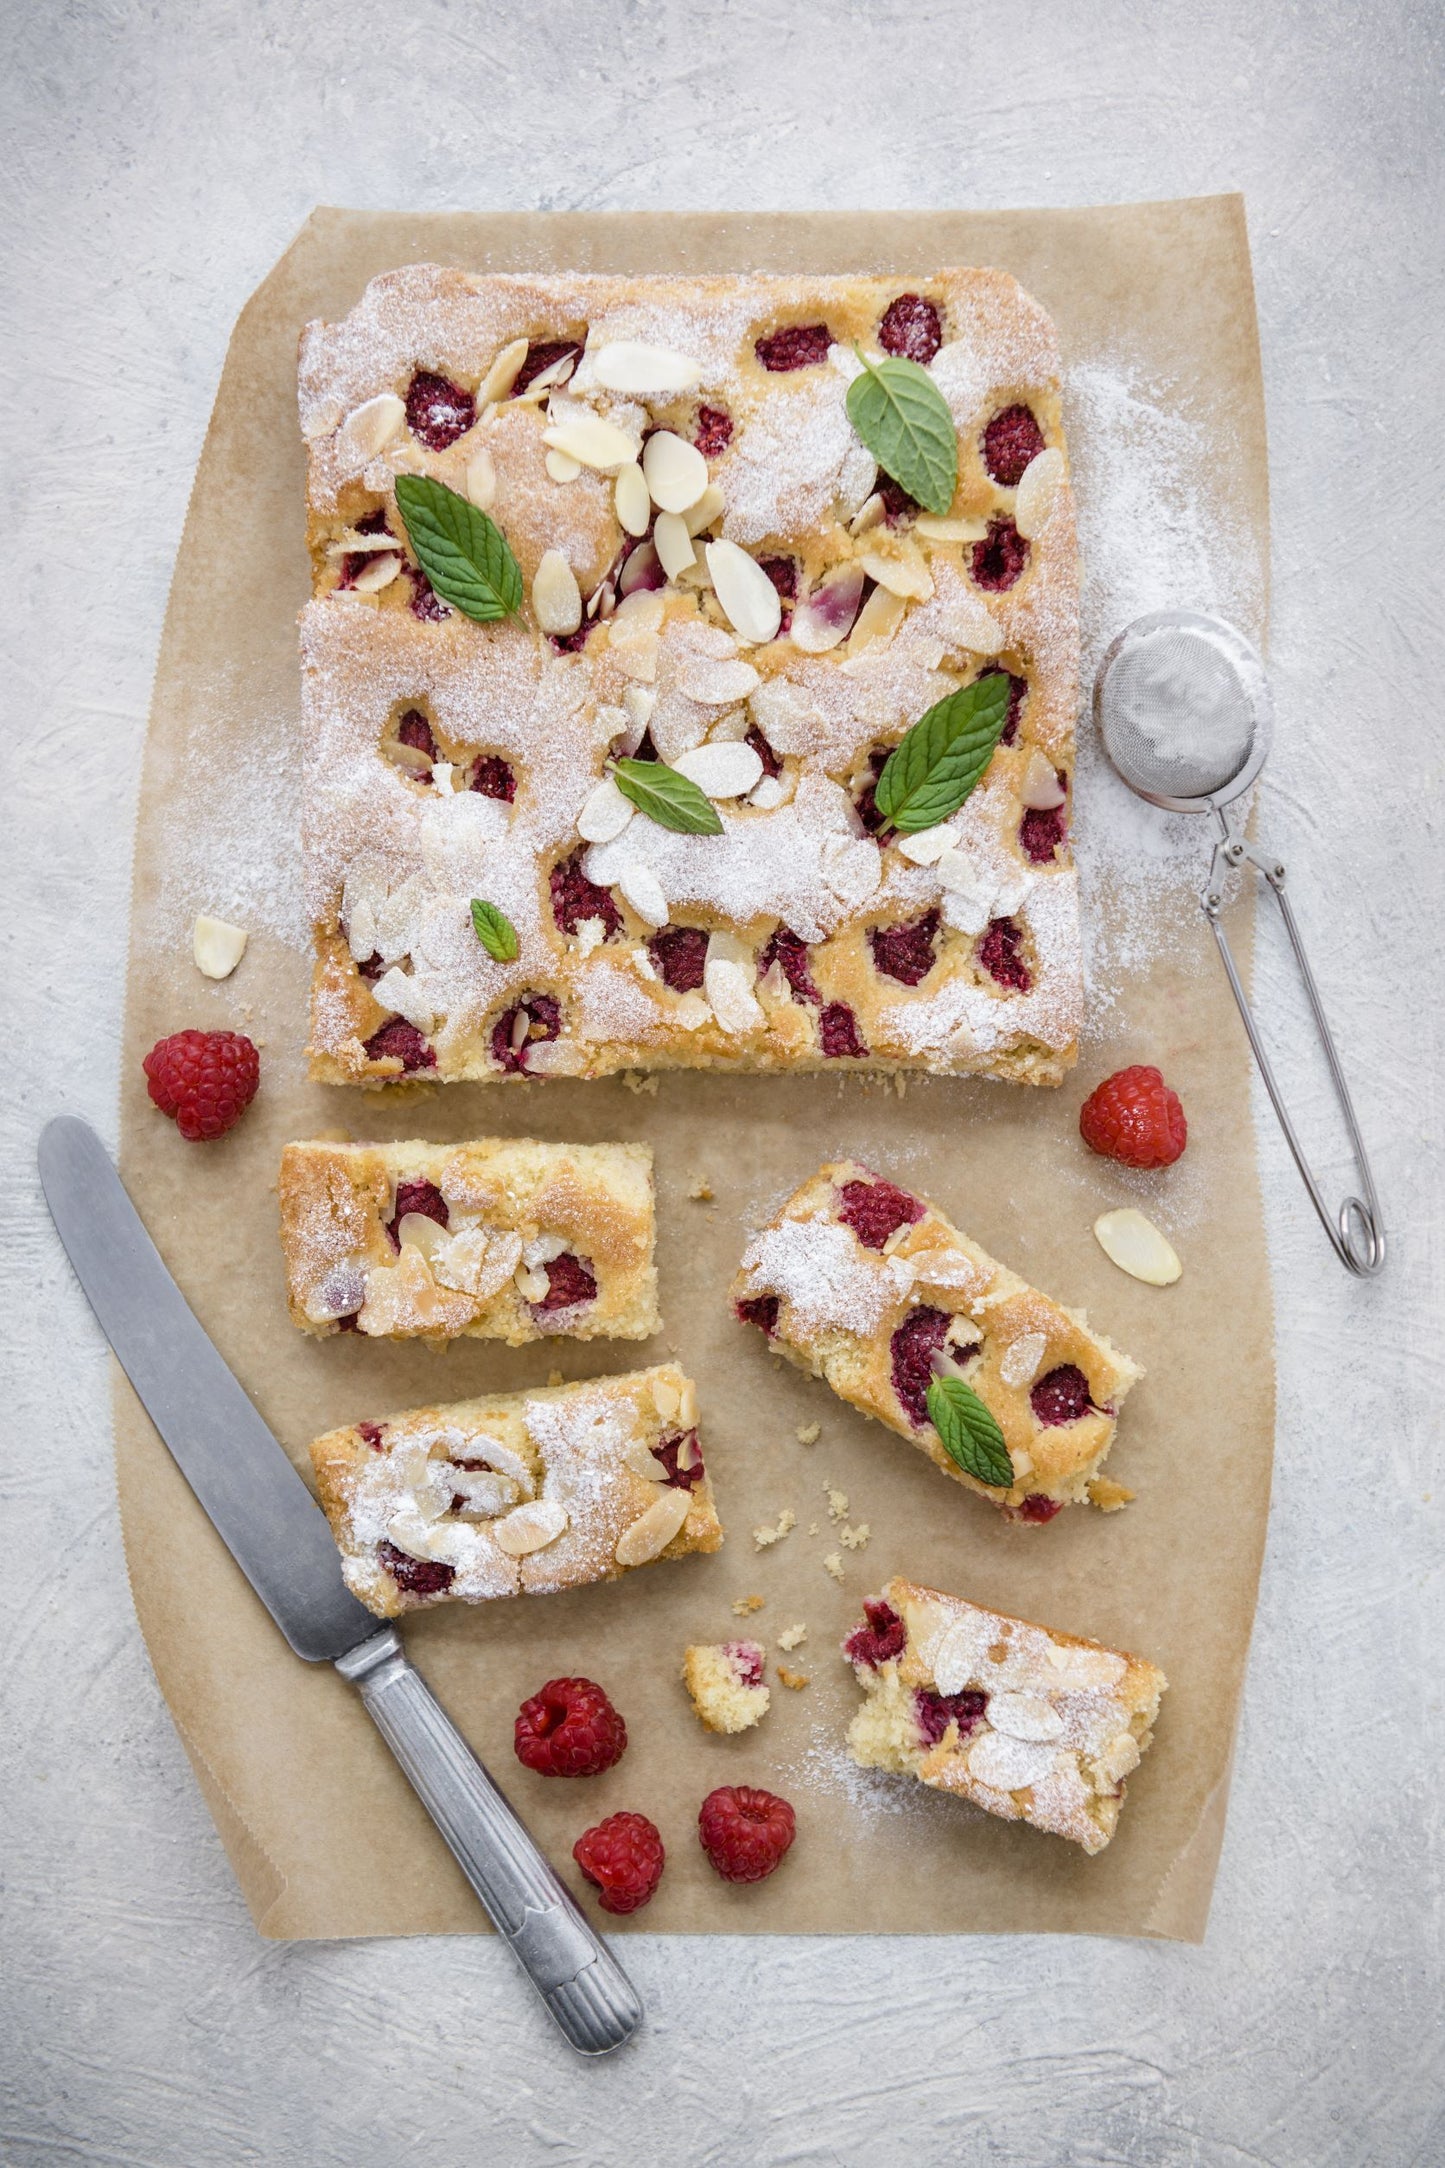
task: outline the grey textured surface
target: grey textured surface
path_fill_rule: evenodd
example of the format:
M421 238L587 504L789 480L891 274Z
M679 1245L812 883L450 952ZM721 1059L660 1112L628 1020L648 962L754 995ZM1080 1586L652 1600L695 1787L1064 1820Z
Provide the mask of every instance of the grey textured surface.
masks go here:
M1385 2164L1442 2162L1440 1757L1442 1268L1440 927L1442 594L1442 44L1438 13L1392 0L1286 9L1257 2L777 6L614 0L581 6L99 0L89 4L4 9L6 652L5 1522L13 1644L5 1679L6 1904L0 2158L157 2164L392 2162L905 2163ZM35 1130L62 1103L112 1134L131 824L149 682L187 492L233 316L316 200L388 206L661 207L1084 203L1235 187L1248 194L1271 416L1278 739L1260 817L1287 862L1372 1141L1395 1249L1384 1281L1362 1289L1331 1261L1276 1137L1260 1129L1279 1312L1280 1432L1270 1543L1214 1918L1204 1949L1069 1941L630 1941L626 1952L655 2014L640 2046L600 2069L573 2067L490 1943L271 1947L256 1941L148 1668L128 1599L108 1466L106 1357L46 1222L32 1173ZM1277 941L1264 941L1259 1001L1297 1047L1304 1023ZM1331 1136L1322 1079L1291 1062L1310 1131Z

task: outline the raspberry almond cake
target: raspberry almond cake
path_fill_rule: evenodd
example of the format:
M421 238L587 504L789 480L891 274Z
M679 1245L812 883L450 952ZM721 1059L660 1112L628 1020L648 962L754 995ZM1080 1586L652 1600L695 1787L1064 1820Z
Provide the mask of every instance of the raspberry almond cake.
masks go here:
M762 1329L772 1348L925 1452L943 1472L983 1495L1017 1522L1043 1524L1067 1504L1090 1503L1108 1511L1133 1495L1098 1473L1114 1439L1118 1404L1143 1372L1081 1318L1037 1291L954 1227L936 1207L851 1160L826 1165L794 1194L746 1248L731 1291L737 1317Z
M897 1578L865 1606L865 1620L842 1645L866 1697L848 1729L848 1746L856 1763L915 1776L930 1787L957 1794L1001 1819L1022 1820L1097 1853L1111 1841L1123 1803L1126 1779L1148 1747L1167 1680L1155 1666L1142 1658L987 1609Z
M278 1186L289 1305L293 1323L313 1335L353 1329L374 1337L419 1337L438 1345L463 1334L521 1344L547 1337L644 1339L658 1329L651 1149L640 1144L556 1144L527 1139L486 1139L463 1144L298 1142L284 1148Z
M310 1446L319 1495L337 1541L348 1588L378 1616L386 1617L452 1600L476 1602L520 1594L542 1594L609 1579L655 1560L716 1551L724 1539L698 1439L695 1386L675 1365L662 1365L643 1372L417 1409L331 1431Z
M980 1074L1055 1085L1074 1058L1083 988L1069 828L1078 660L1076 545L1052 324L1009 275L946 269L920 278L485 276L420 264L376 278L344 321L307 326L299 363L315 595L302 616L309 900L316 933L311 1070L325 1082L494 1079L682 1066L771 1071L843 1066ZM982 752L965 785L906 800L903 742L929 720L933 753L967 721ZM458 535L470 536L472 588L448 588ZM422 499L448 530L441 556L419 539ZM476 903L505 929L497 942L474 932Z

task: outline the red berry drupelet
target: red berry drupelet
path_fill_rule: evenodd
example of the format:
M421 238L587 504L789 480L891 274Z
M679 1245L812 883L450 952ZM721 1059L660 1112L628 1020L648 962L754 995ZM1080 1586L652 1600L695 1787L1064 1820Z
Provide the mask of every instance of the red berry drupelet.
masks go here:
M254 1044L242 1033L188 1029L159 1040L143 1061L150 1099L165 1114L175 1120L182 1136L191 1141L211 1141L229 1132L254 1097L259 1083L259 1058Z
M598 1888L600 1909L613 1914L628 1914L649 1903L660 1881L665 1863L665 1852L658 1829L645 1817L632 1811L613 1814L582 1835L573 1847L573 1857L586 1879Z
M1087 1098L1080 1112L1080 1133L1093 1151L1130 1167L1150 1169L1172 1165L1183 1153L1187 1140L1187 1123L1179 1096L1166 1084L1158 1068L1147 1065L1133 1065L1110 1076Z
M699 1838L713 1868L726 1881L745 1883L758 1882L774 1872L791 1846L796 1833L794 1809L787 1801L766 1791L748 1786L723 1786L708 1794L699 1813Z
M515 1752L524 1766L541 1775L569 1777L593 1776L613 1767L626 1749L627 1734L624 1720L601 1687L587 1678L569 1677L551 1680L520 1706L514 1729Z

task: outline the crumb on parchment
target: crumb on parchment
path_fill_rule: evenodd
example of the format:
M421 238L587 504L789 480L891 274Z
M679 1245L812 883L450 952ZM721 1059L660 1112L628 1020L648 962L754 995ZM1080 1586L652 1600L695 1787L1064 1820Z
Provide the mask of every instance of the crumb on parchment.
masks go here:
M809 1676L793 1671L782 1665L776 1665L777 1676L784 1687L793 1691L800 1691L810 1684Z
M823 1563L824 1569L831 1577L840 1582L844 1579L844 1566L839 1552L833 1552L824 1557Z
M763 1524L754 1528L752 1532L755 1544L761 1550L769 1547L784 1539L796 1525L796 1516L791 1508L784 1508L780 1514L776 1525Z
M807 1637L807 1626L800 1622L785 1629L777 1635L777 1646L786 1653L792 1653Z
M714 1191L708 1178L703 1174L695 1173L690 1180L688 1191L689 1198L695 1201L709 1202L714 1198Z
M732 1603L731 1608L734 1614L741 1617L755 1613L764 1607L765 1599L761 1594L748 1594L735 1599Z
M795 1434L798 1442L803 1445L808 1446L817 1442L821 1432L821 1422L815 1421L810 1424L798 1426Z

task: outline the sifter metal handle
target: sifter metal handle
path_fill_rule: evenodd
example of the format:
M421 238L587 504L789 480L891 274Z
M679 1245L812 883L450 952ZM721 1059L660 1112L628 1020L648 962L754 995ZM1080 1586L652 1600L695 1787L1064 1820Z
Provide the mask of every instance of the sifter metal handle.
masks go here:
M1215 846L1208 883L1201 896L1202 908L1213 929L1229 982L1259 1069L1297 1167L1332 1246L1346 1268L1361 1279L1377 1275L1386 1260L1386 1238L1370 1166L1337 1050L1285 888L1286 868L1234 830L1224 809L1215 807L1223 834ZM1295 1131L1243 988L1221 920L1226 869L1238 869L1247 861L1262 873L1278 904L1302 977L1353 1149L1365 1197L1347 1195L1332 1218Z

